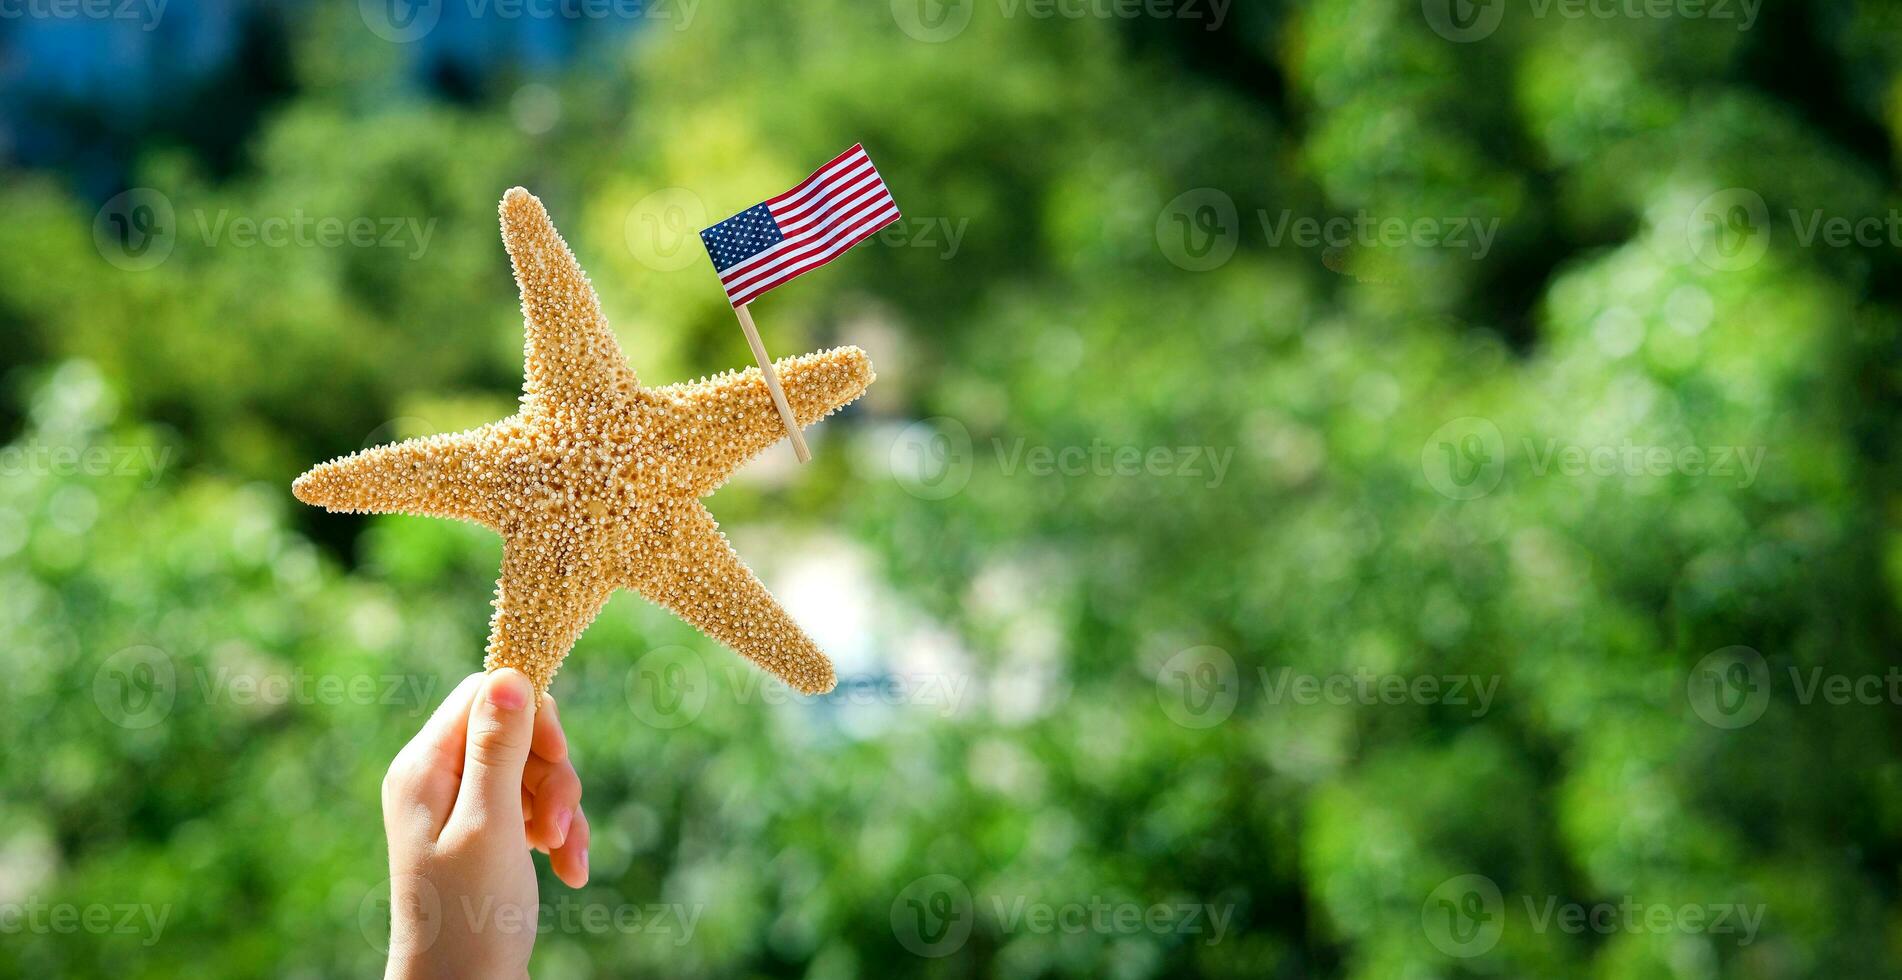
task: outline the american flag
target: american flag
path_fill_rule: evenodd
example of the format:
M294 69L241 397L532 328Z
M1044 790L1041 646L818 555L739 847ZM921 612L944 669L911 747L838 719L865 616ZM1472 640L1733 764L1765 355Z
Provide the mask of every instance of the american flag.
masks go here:
M888 189L861 144L854 145L791 189L700 232L733 307L743 306L774 287L821 266L898 219L901 215Z

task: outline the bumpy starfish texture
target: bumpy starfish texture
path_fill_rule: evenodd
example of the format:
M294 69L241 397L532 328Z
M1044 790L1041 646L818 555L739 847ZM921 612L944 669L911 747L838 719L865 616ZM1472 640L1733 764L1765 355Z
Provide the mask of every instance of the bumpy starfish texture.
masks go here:
M520 187L509 190L500 204L502 235L520 289L526 330L524 391L517 415L463 433L431 436L350 454L315 467L293 482L295 497L334 512L418 514L472 521L500 532L505 542L485 666L521 669L543 693L575 641L617 587L633 588L806 694L830 691L836 682L832 665L736 554L700 500L718 488L736 468L787 434L757 367L657 389L641 386L629 368L590 283L538 200ZM775 361L785 395L803 428L857 398L875 378L869 358L854 346Z

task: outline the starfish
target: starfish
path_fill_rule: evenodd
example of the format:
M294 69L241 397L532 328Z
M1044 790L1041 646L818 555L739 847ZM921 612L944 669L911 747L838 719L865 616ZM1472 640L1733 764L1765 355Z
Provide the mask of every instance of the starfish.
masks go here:
M297 499L333 512L414 514L465 520L493 529L505 540L484 667L515 667L532 679L539 699L573 644L617 588L634 589L805 694L829 692L836 683L831 663L739 558L702 502L742 464L787 434L758 367L663 387L643 387L628 365L587 278L538 199L516 186L500 202L501 231L522 299L525 328L525 382L517 414L462 433L435 435L361 451L318 465L296 479L291 488ZM858 397L875 378L869 358L857 347L842 347L774 362L799 426L808 426Z

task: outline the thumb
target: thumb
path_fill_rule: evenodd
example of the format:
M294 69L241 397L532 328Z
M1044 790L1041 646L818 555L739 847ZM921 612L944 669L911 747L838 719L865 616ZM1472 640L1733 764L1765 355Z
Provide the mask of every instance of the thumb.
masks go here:
M531 747L534 723L533 688L526 676L511 668L501 668L485 678L471 708L467 728L465 764L457 799L448 824L468 832L478 832L496 827L519 829L523 822L521 790L525 765Z

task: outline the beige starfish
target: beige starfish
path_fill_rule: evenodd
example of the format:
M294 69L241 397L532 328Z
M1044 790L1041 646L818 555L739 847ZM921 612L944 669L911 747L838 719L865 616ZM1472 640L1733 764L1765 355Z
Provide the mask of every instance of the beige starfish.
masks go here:
M595 292L538 199L519 187L508 190L500 205L502 235L521 292L526 331L524 392L518 414L468 432L427 437L359 452L316 466L293 482L296 498L332 511L429 515L473 521L499 532L506 542L485 666L519 668L544 692L576 639L617 587L633 588L804 693L824 693L835 685L833 666L738 557L700 500L718 488L738 466L787 434L757 367L657 389L640 386L607 323ZM868 357L854 346L778 360L774 365L799 425L807 426L858 397L875 377Z

